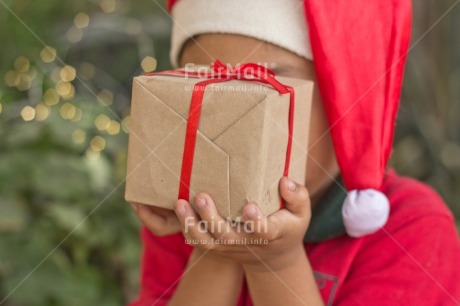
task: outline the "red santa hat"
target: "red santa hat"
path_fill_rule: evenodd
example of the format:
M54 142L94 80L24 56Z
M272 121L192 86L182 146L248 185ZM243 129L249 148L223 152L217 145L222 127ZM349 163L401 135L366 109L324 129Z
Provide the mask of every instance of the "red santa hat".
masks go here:
M322 0L269 0L259 1L237 0L168 0L168 7L174 18L172 39L171 60L174 65L186 40L196 35L206 33L228 33L245 35L276 44L313 61L317 75L318 85L328 120L341 175L348 193L342 208L343 221L348 235L358 237L375 232L384 226L389 216L389 203L387 198L380 190L392 148L395 122L402 84L403 70L410 40L411 18L411 0L357 0L353 1L343 0L326 1Z

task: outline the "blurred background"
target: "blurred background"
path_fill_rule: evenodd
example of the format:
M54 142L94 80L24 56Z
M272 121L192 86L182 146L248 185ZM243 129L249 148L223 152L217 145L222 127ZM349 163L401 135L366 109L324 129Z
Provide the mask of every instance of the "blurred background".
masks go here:
M122 305L135 296L138 282L140 245L138 237L138 223L123 199L129 118L129 103L132 77L147 72L170 68L168 56L171 22L161 1L94 0L88 1L48 1L0 0L0 262L0 305ZM401 173L426 182L438 190L458 218L460 214L460 119L460 4L452 0L425 0L414 2L413 46L409 54L392 164Z

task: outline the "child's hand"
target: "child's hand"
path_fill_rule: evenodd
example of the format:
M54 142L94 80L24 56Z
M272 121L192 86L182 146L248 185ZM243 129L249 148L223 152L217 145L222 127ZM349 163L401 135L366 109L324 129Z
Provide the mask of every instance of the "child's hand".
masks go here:
M273 269L281 269L289 264L301 254L305 255L302 242L310 221L311 214L309 194L306 188L291 181L285 177L280 180L280 193L286 203L286 207L265 218L257 206L251 202L244 207L244 223L234 226L219 215L213 201L210 196L204 193L198 194L195 200L195 212L190 203L184 200L176 201L175 210L178 217L185 237L197 248L214 254L232 258L244 266L261 266L268 265ZM205 230L199 223L207 225Z
M130 203L137 216L144 225L154 234L158 236L163 236L177 233L181 231L180 223L174 211L157 207L135 203Z

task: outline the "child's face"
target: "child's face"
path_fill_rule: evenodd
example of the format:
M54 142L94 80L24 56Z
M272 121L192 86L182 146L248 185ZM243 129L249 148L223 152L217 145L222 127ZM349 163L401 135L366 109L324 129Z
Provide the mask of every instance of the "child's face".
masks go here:
M276 75L313 80L316 84L316 78L312 62L279 47L259 40L239 35L223 34L203 34L187 42L182 52L179 63L182 67L189 63L209 65L215 58L233 66L241 63L250 62L265 64L271 69L274 63ZM314 204L331 181L331 177L335 177L338 173L338 168L325 114L316 86L312 107L312 117L309 141L309 154L307 176L303 183L308 188Z

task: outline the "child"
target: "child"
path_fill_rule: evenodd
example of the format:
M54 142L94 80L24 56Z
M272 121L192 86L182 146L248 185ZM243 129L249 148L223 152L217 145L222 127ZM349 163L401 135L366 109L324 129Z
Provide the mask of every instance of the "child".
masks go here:
M171 60L177 67L189 63L209 65L215 58L234 67L238 63L249 62L274 64L277 75L313 80L317 86L313 100L307 175L304 182L293 182L285 177L280 180L280 192L287 206L265 219L253 202L244 207L244 220L263 225L250 234L231 228L217 213L212 198L205 193L197 194L195 207L181 199L172 211L131 203L143 225L142 285L139 298L132 305L358 305L456 305L460 303L459 271L454 261L460 259L460 246L452 215L437 194L428 187L411 179L400 177L393 171L386 168L391 149L395 116L399 99L404 62L408 49L410 29L410 0L378 1L269 0L259 1L234 0L179 0L168 3L173 19ZM224 224L228 227L225 234L210 225L204 232L197 227L200 220ZM236 241L252 241L244 238L259 239L268 242L261 244L230 244ZM195 242L193 246L186 244L185 239Z

